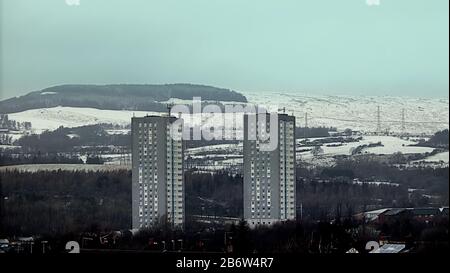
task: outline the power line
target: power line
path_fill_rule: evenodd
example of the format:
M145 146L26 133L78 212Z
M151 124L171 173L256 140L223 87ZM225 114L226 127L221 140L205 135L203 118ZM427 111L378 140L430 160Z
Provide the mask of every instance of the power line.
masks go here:
M363 122L370 123L377 122L377 119L347 119L330 117L322 116L314 116L315 119L324 119L340 121L355 122ZM406 121L405 119L405 125L410 124L447 124L450 122L446 121ZM399 120L381 120L382 125L384 123L400 123L403 121Z
M308 128L308 112L305 112L305 128Z
M379 133L381 132L381 119L380 106L377 106L377 127L376 132Z
M404 133L406 128L405 123L405 110L403 107L402 111L401 122L401 132Z

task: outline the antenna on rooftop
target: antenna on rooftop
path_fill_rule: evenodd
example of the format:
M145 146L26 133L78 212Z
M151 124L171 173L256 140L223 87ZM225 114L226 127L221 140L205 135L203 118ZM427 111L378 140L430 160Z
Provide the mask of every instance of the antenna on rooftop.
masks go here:
M167 105L166 103L167 113L169 117L170 115L171 110L174 105L173 103L168 103Z

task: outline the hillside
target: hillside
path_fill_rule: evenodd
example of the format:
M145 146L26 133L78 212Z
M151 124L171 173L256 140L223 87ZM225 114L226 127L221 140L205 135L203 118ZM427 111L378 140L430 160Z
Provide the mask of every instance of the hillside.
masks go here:
M245 96L230 90L201 85L181 84L169 84L167 85L62 85L44 89L40 91L32 92L24 96L8 99L0 102L0 113L15 113L33 109L57 107L57 106L76 107L87 107L108 110L136 110L161 112L166 111L166 106L165 102L172 99L192 100L193 97L200 97L204 100L211 101L224 101L247 102Z
M349 128L366 132L373 132L377 130L377 107L380 106L380 120L381 130L398 133L402 131L402 110L404 110L404 132L415 134L424 134L431 135L438 131L449 128L449 102L447 98L378 96L325 95L296 92L243 92L247 99L252 103L269 106L273 109L285 108L287 113L293 113L297 118L297 126L303 127L305 123L305 114L308 113L308 127L335 127L341 130Z
M166 102L188 104L192 101L192 96L201 93L203 100L232 100L244 100L251 104L256 104L264 106L274 111L285 108L287 113L295 115L297 127L305 127L305 114L308 113L308 127L332 127L342 131L347 128L370 134L377 130L377 107L380 106L380 120L381 130L396 133L404 132L414 135L432 135L438 131L449 129L449 103L448 98L416 98L412 97L360 96L346 96L306 95L299 93L261 92L242 92L242 94L226 90L208 95L206 91L215 89L211 87L207 87L196 89L192 86L196 91L185 91L192 89L179 87L177 92L172 92L170 100L166 92L154 93L153 89L149 88L148 97L152 96L153 107L143 107L147 99L138 99L136 90L133 96L122 94L124 88L118 88L112 92L110 96L102 95L102 91L97 91L90 94L80 95L80 99L72 95L68 96L74 102L81 101L81 98L89 98L89 103L83 102L77 103L81 105L91 104L91 106L42 106L46 100L37 100L42 97L53 103L58 99L65 100L61 95L56 94L57 88L49 89L33 94L38 97L34 101L40 101L41 107L34 103L31 94L17 99L17 103L21 101L21 107L28 106L23 102L28 101L30 110L16 111L17 105L14 99L0 102L0 112L10 112L9 119L19 123L31 122L33 131L53 130L61 126L70 127L106 123L125 125L129 124L132 116L144 116L148 114L160 114L157 112L166 111ZM402 129L402 109L405 113L404 129ZM114 101L114 107L110 107L110 99ZM177 90L173 85L166 89ZM218 122L223 119L219 117L213 120ZM299 134L304 137L304 132ZM108 90L115 88L104 88Z

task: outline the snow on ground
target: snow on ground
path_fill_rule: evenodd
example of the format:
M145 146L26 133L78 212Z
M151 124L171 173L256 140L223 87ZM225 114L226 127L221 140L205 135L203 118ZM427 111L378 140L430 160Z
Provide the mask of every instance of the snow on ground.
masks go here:
M400 131L401 125L401 111L405 109L406 132L417 134L432 134L439 130L449 128L449 99L435 99L387 97L327 96L311 96L300 94L276 93L260 93L244 93L247 97L250 104L260 104L274 110L285 107L287 113L297 115L297 126L304 126L304 114L308 113L308 126L321 126L336 127L341 130L348 128L370 132L376 131L376 107L381 106L382 130ZM10 114L10 119L20 122L31 122L34 131L38 133L47 130L54 130L61 126L68 127L73 127L103 123L110 123L124 126L129 125L133 116L140 117L148 115L162 115L162 113L139 111L102 110L91 108L60 107L24 111L19 113ZM309 152L298 153L298 159L327 164L332 164L332 157L336 155L350 155L355 148L361 145L375 143L381 141L384 146L367 148L362 152L377 154L391 154L396 152L409 153L420 153L431 152L433 148L410 146L418 142L412 139L405 140L392 136L364 136L361 142L344 143L340 146L330 147L330 143L322 146L323 153L315 157ZM234 126L237 132L242 132L243 123L242 114L212 115L190 115L181 115L187 126L196 126L201 124L206 128L213 126L223 126L224 122L228 126L235 120ZM188 155L194 155L207 151L223 154L222 150L230 154L235 154L241 152L242 146L226 144L190 149L186 151ZM448 153L427 158L430 160L440 160L441 157L448 162ZM112 134L126 134L130 130L123 129L108 131ZM180 104L191 104L191 100L172 100L171 103ZM300 146L299 149L311 149L312 147ZM14 135L16 140L21 135Z
M74 138L78 138L81 137L77 134L67 134L68 137L72 139Z
M11 114L10 118L19 122L30 121L33 127L37 132L45 130L50 130L55 129L61 126L70 127L102 123L111 123L121 125L128 125L133 115L139 117L147 115L161 115L161 113L137 111L125 111L101 110L90 108L58 107L50 108L32 110ZM409 146L418 143L411 140L405 140L392 136L363 136L363 140L359 142L345 143L340 146L332 147L325 145L322 146L323 152L322 156L346 155L350 155L353 149L361 145L382 141L383 147L374 147L365 149L364 152L378 154L391 154L396 152L409 153L420 153L431 152L433 148ZM231 114L226 116L220 115L205 116L201 119L198 115L193 118L187 115L182 115L182 117L188 125L199 124L202 119L208 121L206 125L212 125L223 124L223 119L228 124L233 118ZM224 150L232 152L238 151L243 148L232 144L226 144L190 149L186 152L193 154L206 151L211 151ZM304 152L299 154L302 159L313 158L311 152ZM129 130L116 130L110 133L127 133ZM242 119L238 119L237 128L242 128ZM299 147L299 149L305 149L313 147ZM341 104L346 105L342 101ZM448 160L448 153L446 159Z
M321 155L314 157L313 156L309 157L297 156L299 155L298 153L296 157L297 161L302 160L300 161L305 162L314 166L330 167L334 166L336 162L334 158L327 156L321 156Z
M13 142L21 138L25 133L23 132L16 132L12 133L6 133L5 135L9 137L11 137L12 141Z
M243 158L231 158L229 159L221 160L220 163L226 165L236 165L243 164Z
M139 117L143 117L147 115L155 115L160 116L163 114L158 112L105 110L90 108L64 107L60 107L36 109L17 113L9 114L10 119L20 122L31 121L33 130L37 133L47 130L54 130L61 126L68 127L74 127L104 123L110 123L124 126L130 124L132 116ZM205 114L201 116L198 114L193 115L183 114L181 116L187 125L192 125L194 126L202 124L206 128L213 126L223 126L224 123L231 127L232 122L234 118L232 114L223 115L221 114ZM239 129L243 127L243 120L242 115L237 115L235 127ZM118 133L123 134L128 133L128 130L112 130L111 133Z
M363 136L361 141L357 142L343 143L339 146L330 147L325 145L336 144L338 143L331 143L324 145L322 145L323 153L319 154L322 156L328 156L330 157L338 155L352 155L352 150L359 146L364 145L373 144L381 141L382 146L373 147L364 149L362 153L368 153L381 155L382 154L392 154L398 152L405 154L420 153L432 152L434 148L414 146L410 146L418 143L410 140L405 140L397 137L391 136ZM301 159L310 159L314 157L312 153L308 151L299 153ZM297 149L311 149L314 147L301 146Z
M244 92L243 94L247 97L250 105L258 104L266 107L273 111L283 108L290 114L294 114L297 118L297 126L305 126L305 113L308 113L308 123L309 127L318 126L337 127L340 131L349 128L366 132L375 132L377 125L377 107L381 106L381 129L396 132L401 132L402 109L405 109L405 131L414 134L432 134L439 130L449 128L449 98L423 98L376 96L340 96L310 95L298 93L268 92ZM60 126L71 127L101 123L110 123L122 125L129 124L133 115L139 117L147 115L161 115L161 113L137 111L101 110L90 108L62 107L53 107L26 111L18 113L10 114L10 118L19 122L30 121L35 130L39 131L56 129ZM209 121L211 125L220 125L224 121L229 124L233 114L225 115L215 115L210 117L204 116L202 121ZM199 124L202 119L197 115L192 121L190 116L182 115L187 124ZM172 99L167 103L180 104L192 104L191 100ZM236 127L242 128L242 118L238 117Z
M87 155L80 155L79 158L80 159L84 162L82 163L86 163L87 159Z
M129 164L131 161L131 154L127 153L125 154L102 154L98 155L104 162L105 165L120 165ZM86 155L81 155L77 156L84 162L82 163L86 163L88 156Z
M422 160L418 160L420 161L431 162L439 162L443 161L443 162L448 164L449 162L449 152L447 151L448 152L444 152L433 155L426 158Z
M104 123L109 123L123 125L127 125L131 123L131 118L133 117L133 113L137 116L153 115L155 114L159 115L161 113L137 111L102 110L91 108L63 107L55 107L53 108L49 108L35 109L17 113L9 114L10 119L20 122L28 121L32 123L33 130L38 133L47 130L54 130L61 126L68 127L74 127Z
M129 153L125 154L108 154L98 155L104 160L104 164L113 165L119 165L130 164L131 162L131 154L127 154Z
M403 139L393 136L362 136L362 140L355 142L344 143L340 146L326 146L329 145L339 144L337 143L329 143L322 145L323 153L320 153L318 157L314 158L317 160L324 157L331 157L339 155L352 155L352 150L359 146L364 145L372 144L380 142L384 146L367 148L363 150L364 153L379 154L392 154L399 152L406 154L421 153L432 152L433 148L428 147L412 146L418 143L417 142ZM229 155L235 153L239 154L242 153L242 143L238 144L225 144L213 145L187 149L186 154L194 157L198 155L204 156L204 153L210 153L209 156L214 156L219 157ZM298 152L301 159L311 159L314 157L310 151ZM448 157L448 151L446 153L435 155L436 159ZM311 149L314 147L308 146L299 146L296 150L305 149Z
M286 112L290 114L294 113L297 118L297 125L304 126L305 122L305 113L308 112L308 123L309 127L316 126L336 127L341 130L348 128L369 132L376 132L377 122L377 106L381 107L380 113L383 130L389 129L390 131L401 132L402 109L405 109L405 121L406 127L404 131L415 134L431 134L443 129L449 128L449 102L448 98L423 98L401 97L379 96L341 96L311 95L298 92L294 93L280 92L243 92L250 103L272 106L272 108L286 108Z
M238 151L242 150L243 144L241 143L239 144L221 144L205 146L194 148L190 148L185 151L187 152L185 153L194 155L200 153L209 152L228 151Z
M168 100L164 101L160 101L160 103L165 104L179 104L192 105L193 103L193 99L187 100L188 99L171 98Z
M335 162L334 156L343 155L352 155L352 150L361 145L366 145L381 142L383 146L372 147L370 148L365 148L362 152L366 154L375 154L379 155L386 154L384 155L392 154L399 152L406 154L421 153L432 152L433 148L426 147L410 146L419 143L411 140L405 140L398 137L390 136L362 136L362 140L358 142L342 143L342 146L330 147L325 145L335 144L337 143L331 143L321 146L324 151L315 157L310 151L300 152L297 153L297 159L316 166L333 166ZM442 155L438 154L436 158L430 157L429 159L438 161L438 158L445 158L445 153ZM297 149L311 149L314 147L301 146ZM448 151L446 154L448 163Z
M323 145L321 147L323 151L324 152L319 154L325 156L346 155L351 155L351 150L363 144L360 142L353 142L349 143L344 143L340 146L330 147ZM312 153L309 151L304 151L306 152L301 152L300 154L302 158L306 158L313 157ZM299 150L307 149L311 149L314 147L310 146L301 146L297 149ZM330 143L326 145L335 144L337 143Z
M0 145L0 150L5 149L5 150L10 149L20 148L20 146L8 145Z
M40 95L55 95L59 93L56 92L44 92L40 93Z
M424 153L431 152L435 149L429 147L411 146L418 143L413 141L408 140L404 140L397 137L389 136L367 136L363 138L363 142L370 143L375 143L379 141L384 145L382 146L369 148L364 150L374 154L392 154L398 152L405 154Z
M106 132L110 135L126 135L132 130L128 129L115 129L113 130L106 130Z
M373 185L377 186L384 185L398 187L401 185L397 183L388 182L384 181L361 181L357 180L352 182L354 183L352 184L364 185L362 184Z
M342 145L330 147L326 145L334 145L339 143L328 143L322 146L323 152L315 157L310 151L300 152L297 153L297 159L316 166L333 166L335 162L334 156L345 155L351 155L353 149L359 146L381 142L383 146L363 149L363 153L372 154L392 154L399 152L406 154L432 152L433 148L426 147L410 146L417 144L417 141L407 140L392 136L362 136L362 140L358 142L342 143ZM242 155L242 143L238 144L225 144L205 146L186 150L186 155L194 159L214 160L221 164L240 164L242 161L242 157L236 157L236 155ZM437 158L430 157L429 160L435 160L446 157L448 163L448 152L434 156ZM296 149L311 149L314 147L300 146ZM227 158L223 160L219 160L219 158Z

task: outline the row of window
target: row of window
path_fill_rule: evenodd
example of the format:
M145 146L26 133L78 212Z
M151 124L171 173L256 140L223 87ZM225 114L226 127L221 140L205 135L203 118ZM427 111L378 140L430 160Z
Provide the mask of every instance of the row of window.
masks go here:
M261 225L267 225L265 224L269 225L272 225L273 222L271 221L266 221L268 222L264 221L252 221L251 224L254 225L259 225L263 224Z
M270 212L266 214L262 213L253 213L252 211L251 218L255 219L253 218L271 218L271 216Z

